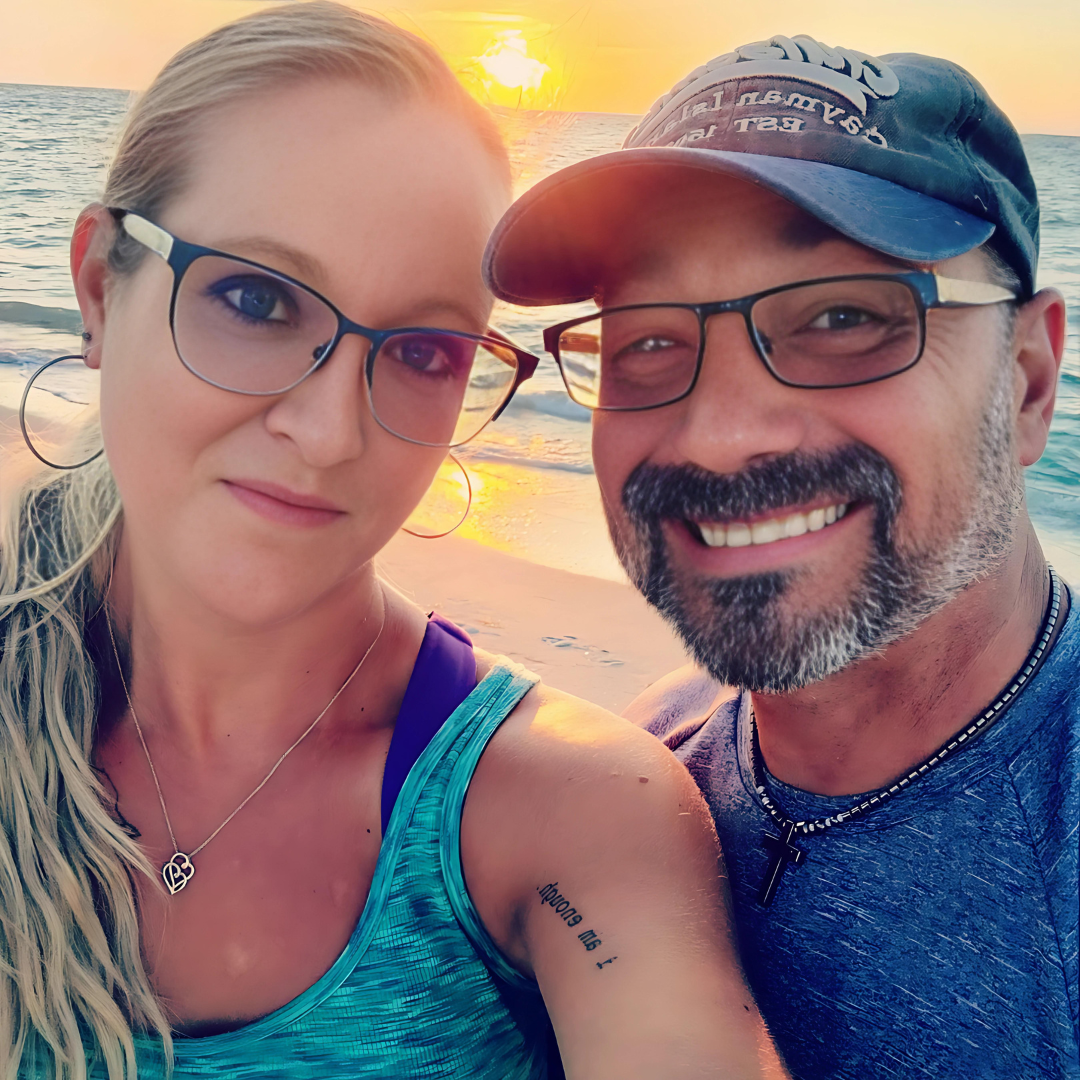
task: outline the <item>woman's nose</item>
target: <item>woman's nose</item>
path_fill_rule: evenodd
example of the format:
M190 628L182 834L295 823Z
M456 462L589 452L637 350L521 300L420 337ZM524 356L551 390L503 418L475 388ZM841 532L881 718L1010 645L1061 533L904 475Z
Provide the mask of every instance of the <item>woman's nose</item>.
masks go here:
M369 422L374 423L367 404L364 379L364 366L369 346L367 341L354 334L342 339L329 360L276 402L266 414L267 429L276 436L286 438L294 443L306 463L315 467L327 468L359 457L364 447L364 430Z

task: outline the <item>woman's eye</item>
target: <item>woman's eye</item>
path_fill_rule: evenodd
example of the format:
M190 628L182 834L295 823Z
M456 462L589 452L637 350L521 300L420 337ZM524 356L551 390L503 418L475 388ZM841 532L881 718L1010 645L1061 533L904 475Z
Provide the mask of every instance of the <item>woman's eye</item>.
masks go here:
M219 291L218 295L237 312L250 320L264 322L288 322L289 312L281 289L268 282L253 281L234 285Z
M847 330L873 322L879 321L875 316L863 309L855 307L843 307L839 306L828 309L820 314L808 324L808 328L815 330L838 331Z
M446 342L434 337L418 337L394 340L389 345L389 351L394 358L411 369L428 374L444 374L453 371L456 366L453 359L453 350L448 348Z

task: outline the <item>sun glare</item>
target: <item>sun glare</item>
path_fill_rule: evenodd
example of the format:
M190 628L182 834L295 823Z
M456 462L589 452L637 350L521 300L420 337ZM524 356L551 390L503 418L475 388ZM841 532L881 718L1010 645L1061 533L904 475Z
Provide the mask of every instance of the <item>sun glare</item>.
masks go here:
M498 34L496 39L482 55L476 58L478 63L493 81L507 88L528 91L538 90L544 77L550 69L547 64L528 56L527 45L519 30L508 30Z

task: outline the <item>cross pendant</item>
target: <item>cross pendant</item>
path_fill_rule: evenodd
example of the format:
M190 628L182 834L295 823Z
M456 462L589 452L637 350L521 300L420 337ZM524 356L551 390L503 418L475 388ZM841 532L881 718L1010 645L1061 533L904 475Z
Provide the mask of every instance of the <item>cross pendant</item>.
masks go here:
M796 828L795 822L788 821L784 827L782 836L765 833L762 839L762 846L772 854L766 874L758 894L758 903L763 906L770 905L774 897L782 875L789 865L800 866L805 860L805 852L791 844Z

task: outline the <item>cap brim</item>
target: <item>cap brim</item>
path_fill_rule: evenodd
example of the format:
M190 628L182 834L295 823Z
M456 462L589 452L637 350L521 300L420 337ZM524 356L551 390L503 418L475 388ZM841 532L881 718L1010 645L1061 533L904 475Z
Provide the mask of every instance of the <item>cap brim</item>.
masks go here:
M497 298L523 305L546 305L589 300L595 293L599 261L613 228L624 232L642 206L634 204L635 187L659 169L686 168L722 174L762 186L787 200L845 236L872 249L906 261L931 263L951 258L980 246L993 234L995 225L942 201L874 176L818 161L728 151L674 147L653 147L618 151L582 161L543 179L509 209L492 234L484 259L484 276Z

